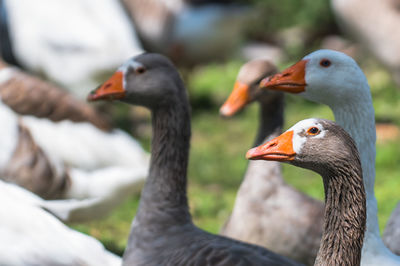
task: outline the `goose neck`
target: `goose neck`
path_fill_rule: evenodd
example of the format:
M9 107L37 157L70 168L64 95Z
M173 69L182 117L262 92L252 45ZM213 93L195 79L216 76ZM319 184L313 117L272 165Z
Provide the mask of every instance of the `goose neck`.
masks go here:
M191 132L190 121L190 111L187 103L187 99L182 99L170 104L166 107L157 107L152 113L152 121L153 131L150 168L147 180L142 192L139 210L136 218L138 222L151 223L166 223L179 224L186 223L191 221L186 194L187 178L187 170Z
M284 98L283 94L279 94L275 97L266 99L266 100L259 100L260 107L259 116L259 126L255 140L254 147L260 145L273 134L274 136L282 131L284 120L283 116L284 102Z
M374 110L371 97L364 97L358 101L351 103L347 103L342 106L332 106L336 122L344 128L351 136L355 142L359 152L364 176L364 182L367 198L371 198L374 197L375 166L376 149L375 144L376 140L375 121Z
M335 170L329 171L323 177L325 193L325 209L323 235L321 241L321 245L316 260L315 265L360 265L361 253L363 242L366 223L366 195L363 187L361 167L358 169L354 167L354 163L350 162L349 163L343 162L344 167L335 167Z

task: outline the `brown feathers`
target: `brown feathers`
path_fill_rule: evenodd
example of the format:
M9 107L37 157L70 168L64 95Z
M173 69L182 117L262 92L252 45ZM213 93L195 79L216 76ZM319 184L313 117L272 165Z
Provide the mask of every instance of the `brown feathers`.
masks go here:
M47 157L41 148L37 145L28 129L21 123L19 125L19 133L18 144L1 176L6 181L18 184L45 199L55 199L62 198L64 192L69 186L70 182L70 178L67 171L63 169L58 172Z
M7 68L11 71L9 79L0 84L0 97L2 101L18 114L23 115L32 115L41 118L46 118L55 122L65 120L70 120L74 122L88 122L103 130L109 130L110 126L106 120L92 107L76 99L63 90L56 86L24 73L14 68ZM0 60L0 72L7 70L6 64Z

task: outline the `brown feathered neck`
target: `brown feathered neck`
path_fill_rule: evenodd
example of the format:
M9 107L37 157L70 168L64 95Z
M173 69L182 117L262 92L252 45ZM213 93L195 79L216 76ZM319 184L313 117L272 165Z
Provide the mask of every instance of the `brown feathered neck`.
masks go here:
M321 241L321 245L316 260L315 265L360 265L362 247L363 243L366 219L366 200L365 191L363 185L361 165L359 160L344 160L337 164L327 167L325 173L322 175L324 184L325 194L324 232Z

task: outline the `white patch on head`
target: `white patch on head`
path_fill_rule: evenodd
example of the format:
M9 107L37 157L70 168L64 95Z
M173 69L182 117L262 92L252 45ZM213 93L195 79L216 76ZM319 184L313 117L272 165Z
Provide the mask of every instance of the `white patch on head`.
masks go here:
M126 83L125 76L127 73L128 69L130 69L130 68L135 70L140 67L143 67L144 69L144 65L142 63L138 62L133 59L126 61L124 64L119 67L117 71L119 71L123 72L124 77L123 80L123 86L124 90L126 87Z
M323 138L325 135L326 131L316 118L309 118L311 119L307 119L300 121L293 126L289 129L286 131L293 131L293 137L292 141L293 145L293 150L298 154L302 153L301 152L302 148L307 140L306 136L302 136L299 134L306 132L309 128L313 127L317 127L320 131L317 135L311 136L314 138Z
M143 64L132 59L127 61L124 64L118 68L118 71L122 71L125 74L129 68L136 69L139 67L144 67Z
M6 67L8 68L1 69L0 72L0 84L2 84L6 82L11 79L16 71L16 69L11 67Z

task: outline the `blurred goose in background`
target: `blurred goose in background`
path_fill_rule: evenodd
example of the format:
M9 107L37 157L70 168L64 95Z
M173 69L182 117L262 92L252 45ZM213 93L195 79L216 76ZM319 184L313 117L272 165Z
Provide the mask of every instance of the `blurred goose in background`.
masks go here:
M400 43L400 28L397 26L400 25L400 1L396 0L382 0L378 1L372 0L331 0L331 6L339 26L355 40L370 51L374 56L390 70L395 81L400 87L400 55L399 51Z
M2 137L0 141L0 175L2 179L22 186L45 199L66 199L65 204L58 204L53 207L59 207L64 214L59 218L68 221L83 221L101 217L108 213L135 191L140 189L147 174L149 162L149 156L133 138L120 130L105 131L111 127L92 107L74 98L57 87L26 74L14 67L10 67L0 61L0 120L2 124Z
M222 235L263 246L277 253L291 258L311 266L314 262L319 248L323 225L323 205L320 201L313 199L290 186L283 180L280 163L268 161L250 161L242 183L237 194L233 210L231 215L220 232ZM258 87L262 78L277 73L276 67L267 60L257 59L249 62L242 66L238 74L234 89L228 99L220 109L220 114L224 116L232 116L252 102L256 102L260 104L259 126L254 145L259 145L276 137L282 132L283 121L284 93L265 90L260 91Z
M260 247L220 236L213 235L198 228L193 224L189 210L186 191L187 181L187 169L191 131L190 118L190 108L185 87L175 67L166 57L156 54L147 53L135 57L123 64L111 78L87 97L92 101L98 100L117 99L132 104L141 105L149 108L152 112L153 135L152 140L152 153L149 176L142 191L139 207L132 224L131 231L123 259L123 265L258 265L300 265L291 260Z
M377 203L374 192L376 146L375 148L376 136L374 111L370 89L366 77L355 61L350 57L340 52L329 50L319 50L305 56L302 60L280 73L262 80L260 84L262 88L284 91L297 94L314 102L326 104L332 109L336 122L350 134L356 143L360 154L364 178L364 183L367 199L367 221L362 256L361 265L400 265L400 258L394 254L383 244L379 231L377 213Z
M0 181L0 236L0 247L1 251L0 256L0 264L10 266L31 265L52 266L57 265L74 266L78 265L97 266L117 266L121 265L121 258L107 251L98 240L69 228L56 218L43 209L48 207L51 211L52 206L46 206L47 202L28 191L18 186Z
M93 107L83 102L78 100L73 96L60 88L48 82L46 82L32 75L27 74L15 67L8 65L0 58L0 93L1 101L15 112L21 115L29 115L41 118L45 118L54 122L58 122L64 120L69 120L75 122L88 122L103 131L111 131L111 126L103 115L99 114Z
M399 202L396 207L394 211L392 213L388 221L383 234L383 240L384 242L391 251L398 255L400 255L400 202Z
M323 180L325 194L324 229L318 254L314 265L360 265L362 247L366 222L366 197L363 182L363 177L360 159L355 143L346 131L332 121L312 118L300 121L280 136L248 151L246 157L255 160L268 160L285 162L320 173Z
M43 75L50 80L66 88L76 96L83 99L88 93L88 88L92 88L104 80L103 77L110 75L113 70L129 57L143 52L142 46L136 35L135 29L120 2L113 0L94 1L90 0L39 0L35 1L23 0L2 0L3 4L2 16L6 16L7 20L3 22L3 28L8 29L10 48L6 52L14 52L13 56L20 65L32 72Z
M250 14L250 7L242 5L233 4L228 1L220 1L212 0L206 1L200 0L196 1L178 0L123 0L127 10L131 16L137 30L138 34L147 50L165 54L172 58L175 62L188 64L192 64L206 61L226 58L237 48L241 41L240 36L243 29L243 19Z

